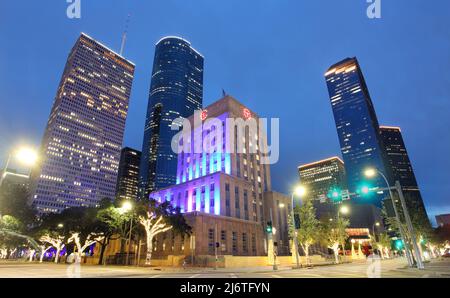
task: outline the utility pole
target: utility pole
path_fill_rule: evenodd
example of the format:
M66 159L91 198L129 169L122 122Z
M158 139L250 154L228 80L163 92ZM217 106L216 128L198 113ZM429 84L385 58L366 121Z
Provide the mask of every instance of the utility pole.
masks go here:
M423 266L422 258L416 239L414 228L411 221L407 207L405 201L401 185L399 181L396 181L395 186L399 195L400 200L404 214L406 223L410 234L410 236L415 254L416 258L417 268L420 269L424 269L424 264ZM406 250L408 249L407 247Z
M218 237L217 232L218 234L217 222L215 225L215 246L214 244L215 250L215 270L217 270L218 266Z

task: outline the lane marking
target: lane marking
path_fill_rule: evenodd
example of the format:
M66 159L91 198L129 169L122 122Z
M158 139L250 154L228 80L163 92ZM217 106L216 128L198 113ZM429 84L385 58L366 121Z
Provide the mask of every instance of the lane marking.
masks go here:
M284 278L282 276L278 275L270 275L274 278Z
M156 278L162 276L160 275L155 275L148 277L149 278Z
M230 273L230 277L233 278L238 278L236 274L232 273Z
M189 277L190 278L195 278L201 275L202 274L195 274Z

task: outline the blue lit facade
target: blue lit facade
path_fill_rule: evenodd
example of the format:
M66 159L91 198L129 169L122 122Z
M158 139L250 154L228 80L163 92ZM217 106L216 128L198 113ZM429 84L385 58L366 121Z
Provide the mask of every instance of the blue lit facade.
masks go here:
M364 175L364 170L370 167L376 168L384 173L388 175L385 169L385 154L383 145L379 130L379 125L371 98L358 62L356 58L347 58L329 68L325 75L342 154L345 166L349 191L353 194L356 202L371 203L381 208L381 202L385 195L381 192L377 192L377 188L387 187L381 177L379 177L369 182ZM364 195L362 191L363 187L370 188L372 195Z
M233 143L236 147L238 142L235 128L230 126L228 119L242 118L244 110L249 111L246 107L230 97L226 97L202 110L208 115L208 119L199 120L200 126L192 125L193 129L189 138L183 135L180 139L180 146L190 147L190 152L181 151L178 156L178 164L175 185L152 192L149 196L159 201L171 201L175 207L180 207L183 213L196 211L211 214L227 216L257 222L263 222L263 192L271 190L270 179L270 169L268 165L261 164L259 146L255 153L251 153L250 146L258 146L259 135L250 136L249 130L243 137L244 153L238 153L237 146L234 151L229 151ZM200 138L202 146L200 152L195 150L196 138ZM194 117L200 118L200 114L196 113L188 119L194 124ZM209 117L214 118L214 122L208 122ZM257 119L256 114L250 112L253 118ZM231 138L235 139L231 143Z
M174 119L181 117L187 118L202 107L203 89L203 56L191 46L189 42L179 37L166 37L158 41L156 46L145 127L139 178L139 186L140 196L147 198L151 191L169 186L176 183L177 162L177 155L171 150L171 140L176 133L170 127Z

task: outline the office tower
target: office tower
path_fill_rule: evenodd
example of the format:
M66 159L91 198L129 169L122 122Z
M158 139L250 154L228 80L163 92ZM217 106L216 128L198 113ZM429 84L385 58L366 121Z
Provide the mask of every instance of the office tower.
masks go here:
M413 218L419 215L422 224L430 225L426 210L418 185L413 169L402 135L401 129L398 127L380 126L380 132L386 151L386 167L389 169L390 173L391 184L394 185L396 180L400 182L405 197L405 201L411 217Z
M141 156L141 152L131 148L126 147L122 149L120 159L117 182L116 191L116 198L123 200L136 200L138 196L138 187L139 169Z
M180 141L184 149L178 156L176 184L151 193L150 197L158 201L169 201L175 206L180 208L193 231L194 247L187 239L164 237L159 238L155 255L182 254L210 255L214 253L215 238L220 242L219 254L236 255L265 255L267 243L263 228L268 220L267 215L269 211L267 202L278 201L281 204L271 207L277 221L273 224L284 238L286 234L282 229L286 226L286 215L290 208L290 198L282 195L271 193L270 166L262 162L265 155L261 152L261 148L267 147L266 137L260 135L259 130L252 130L246 124L252 122L259 123L257 115L235 99L229 96L225 97L205 108L202 113L196 113L189 118L192 130L189 134L183 134ZM282 202L287 210L284 212L278 211ZM201 146L198 152L195 146L204 142L206 147ZM282 238L287 246L287 239ZM245 124L241 126L239 119Z
M326 159L299 166L298 170L300 178L300 182L307 190L305 195L305 199L309 199L318 200L322 202L329 200L342 200L342 194L347 192L346 177L345 173L344 162L338 157L332 157Z
M387 175L384 160L384 152L382 140L379 131L379 125L371 98L359 64L356 58L347 58L329 68L325 75L336 126L339 139L347 177L347 182L350 193L355 194L353 200L365 203L370 203L380 207L385 194L378 193L375 189L386 187L385 183L379 175L371 181L372 184L368 185L367 179L364 175L364 170L370 167L375 168ZM374 195L362 196L360 191L368 188L373 190Z
M95 206L103 198L114 199L120 154L128 108L129 100L135 68L134 64L82 32L69 54L53 105L41 145L41 163L38 169L33 172L33 192L32 203L40 213L59 212L68 207L85 206Z
M195 110L200 110L202 106L203 90L203 56L191 46L190 42L178 37L167 36L161 39L156 44L150 90L144 134L140 172L139 190L142 197L148 197L151 191L174 184L176 180L177 164L177 156L171 148L172 137L178 132L171 129L172 122L179 117L187 118L193 114Z

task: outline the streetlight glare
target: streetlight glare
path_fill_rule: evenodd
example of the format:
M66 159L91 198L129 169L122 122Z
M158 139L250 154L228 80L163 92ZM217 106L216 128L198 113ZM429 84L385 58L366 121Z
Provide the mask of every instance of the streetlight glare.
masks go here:
M35 164L38 158L36 151L30 148L23 147L18 150L16 154L16 157L19 161L20 162L26 165L30 166Z
M376 176L377 173L375 169L371 168L367 169L366 169L364 173L365 176L369 178L371 178L375 176Z
M306 193L307 192L305 187L303 186L297 186L295 189L295 194L299 196L304 196Z
M339 211L340 211L340 213L344 214L348 214L350 210L349 210L348 206L342 206Z
M133 204L129 201L125 201L122 205L121 209L125 212L126 212L130 211L133 207Z

